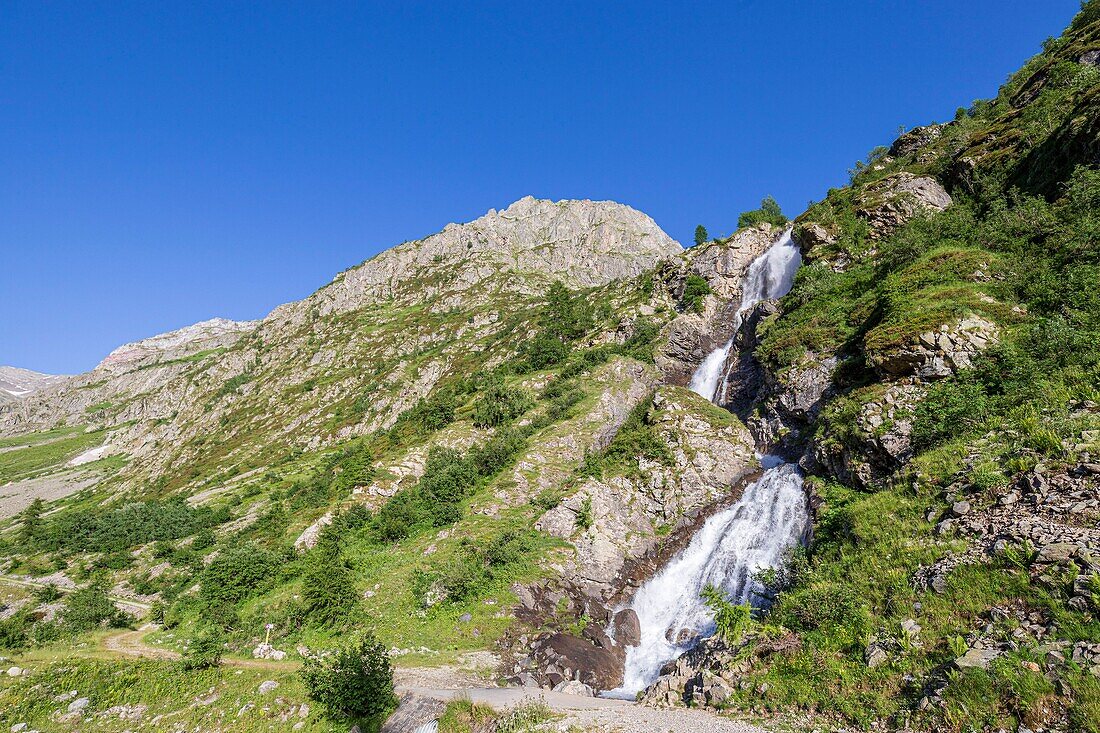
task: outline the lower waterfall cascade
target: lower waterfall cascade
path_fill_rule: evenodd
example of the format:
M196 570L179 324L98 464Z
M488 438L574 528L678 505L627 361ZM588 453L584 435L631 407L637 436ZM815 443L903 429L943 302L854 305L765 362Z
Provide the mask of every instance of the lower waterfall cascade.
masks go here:
M684 548L639 589L627 606L636 612L640 625L640 643L626 649L623 685L605 695L630 699L657 679L663 666L688 650L702 638L714 634L715 626L712 612L699 595L708 584L723 590L734 603L762 604L754 574L781 564L789 548L807 540L811 525L801 470L775 456L762 456L763 475L747 487L737 503L709 517ZM732 337L706 357L693 375L689 388L712 401L720 401L719 387L725 378L726 361L746 313L760 301L780 297L789 292L802 257L788 229L768 250L751 263L743 279L741 304L734 318Z

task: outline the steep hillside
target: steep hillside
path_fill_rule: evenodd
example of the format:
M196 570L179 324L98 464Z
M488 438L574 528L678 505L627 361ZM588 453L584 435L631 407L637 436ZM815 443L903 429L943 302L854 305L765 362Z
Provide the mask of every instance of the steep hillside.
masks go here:
M704 511L731 498L757 466L748 432L738 420L695 394L661 384L686 380L693 365L730 332L725 318L736 309L742 276L779 233L768 223L685 253L647 217L617 203L579 201L554 203L526 198L500 212L394 248L345 273L304 301L283 306L259 323L208 322L118 348L93 371L1 414L7 432L50 429L7 440L13 490L29 497L45 481L70 480L70 472L96 467L99 485L66 484L80 491L52 511L33 503L2 533L4 571L35 582L105 589L132 604L152 604L152 616L168 628L156 642L178 650L213 627L244 654L257 647L259 630L271 625L271 642L299 659L355 629L372 628L403 662L444 664L467 652L490 649L511 660L527 629L567 634L584 654L597 648L576 633L580 617L606 611L641 559L667 556ZM47 644L51 630L76 627L25 597L6 612L7 644ZM492 656L488 674L507 676L510 663ZM71 468L78 437L91 463Z
M125 483L217 463L224 469L241 471L264 464L264 449L314 448L386 426L448 376L465 374L504 358L513 345L499 345L528 318L535 298L554 279L576 288L602 287L615 280L630 280L662 259L676 258L681 248L643 214L609 202L546 202L527 198L466 225L450 225L440 234L396 247L342 274L308 299L280 307L261 322L238 323L217 319L115 349L95 370L13 407L0 409L0 432L16 434L68 424L87 424L111 430L108 450L133 459L121 476ZM204 442L214 431L220 436L215 446Z

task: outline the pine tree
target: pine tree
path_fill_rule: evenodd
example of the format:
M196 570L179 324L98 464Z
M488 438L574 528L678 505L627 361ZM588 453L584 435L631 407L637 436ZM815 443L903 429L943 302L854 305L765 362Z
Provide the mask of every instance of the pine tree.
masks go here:
M695 231L694 240L696 245L699 245L707 241L709 237L706 228L701 224L696 227Z
M36 498L23 512L21 516L22 524L20 531L20 539L24 541L32 541L38 537L41 529L42 523L41 516L45 506L44 501L40 498Z
M313 550L310 565L303 579L303 597L310 620L322 626L336 626L346 621L356 605L358 597L352 572L343 557L337 540L327 533L322 533L321 540Z

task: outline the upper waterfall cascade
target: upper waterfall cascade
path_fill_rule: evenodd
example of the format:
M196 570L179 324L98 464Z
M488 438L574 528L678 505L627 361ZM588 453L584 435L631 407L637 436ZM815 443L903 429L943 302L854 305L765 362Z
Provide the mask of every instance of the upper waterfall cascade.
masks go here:
M764 474L747 488L736 504L709 517L687 546L637 591L629 606L637 613L640 624L640 644L627 649L623 685L607 695L630 698L657 679L663 665L687 651L701 638L715 633L713 614L700 597L707 585L722 589L734 603L763 603L754 575L761 570L779 565L790 547L806 540L810 523L802 476L798 467L773 456L763 456ZM741 304L735 316L731 339L708 355L697 369L688 387L715 402L726 371L726 361L746 313L760 301L780 297L789 291L802 257L788 229L767 251L751 263L743 280Z
M742 299L738 310L734 317L730 340L707 355L694 372L688 388L713 402L716 398L720 382L726 371L725 366L735 338L742 324L745 314L761 301L781 297L789 292L793 284L794 277L801 263L801 252L793 239L789 228L770 248L751 263L745 275L742 285Z

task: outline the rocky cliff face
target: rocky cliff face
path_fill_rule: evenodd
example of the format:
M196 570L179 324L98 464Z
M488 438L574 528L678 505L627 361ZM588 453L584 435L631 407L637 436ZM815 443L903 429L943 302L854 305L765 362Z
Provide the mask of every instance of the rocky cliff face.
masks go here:
M203 351L228 347L237 341L241 335L254 329L260 321L238 322L220 318L215 318L176 330L120 346L108 354L94 369L102 374L121 373L193 356Z

